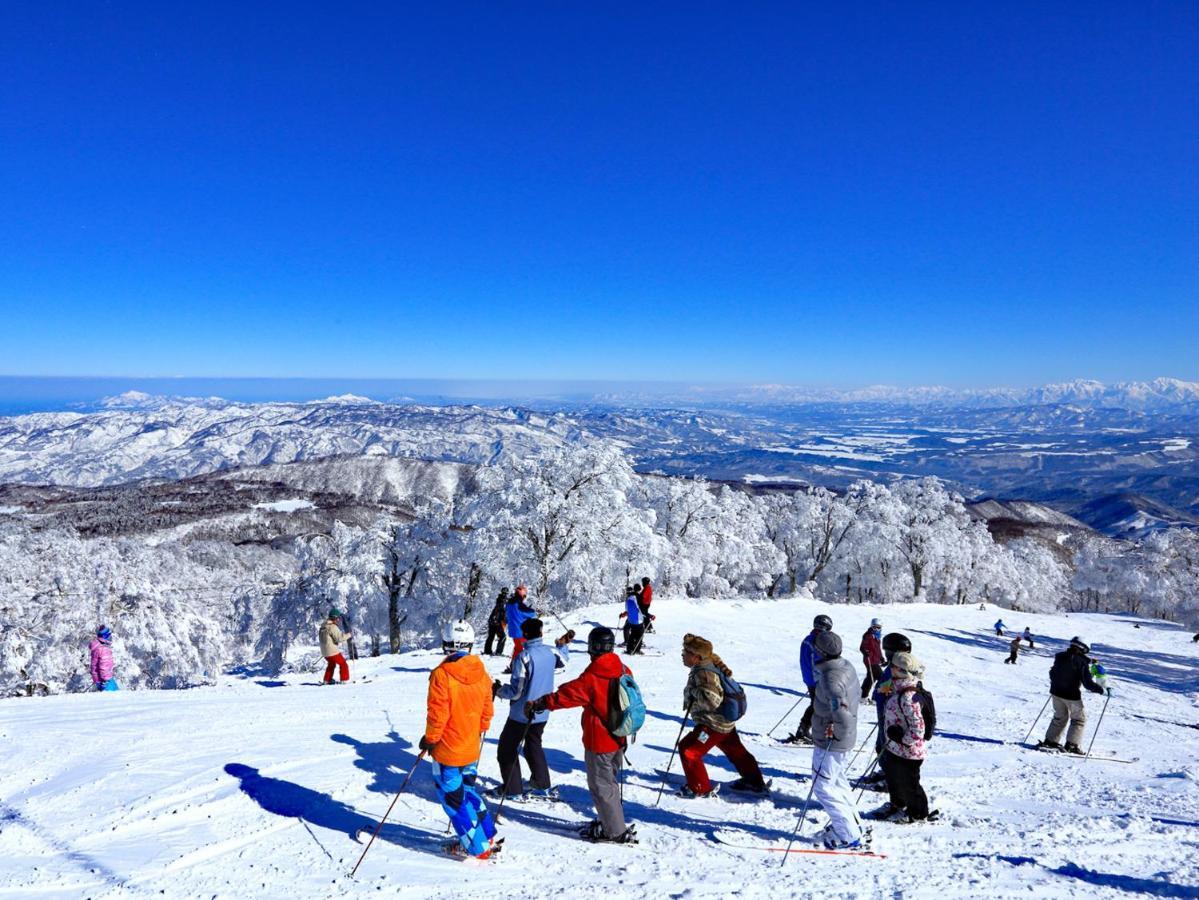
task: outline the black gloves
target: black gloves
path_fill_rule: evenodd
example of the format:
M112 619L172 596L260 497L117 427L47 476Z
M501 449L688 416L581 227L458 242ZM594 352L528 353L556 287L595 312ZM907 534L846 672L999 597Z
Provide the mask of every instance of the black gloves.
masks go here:
M905 731L901 725L896 724L889 726L886 730L887 737L897 743L902 743L905 735Z
M492 695L494 700L502 686L502 682L498 679L494 679L492 686Z
M543 697L537 700L526 702L524 709L526 717L531 720L535 715L547 709L546 699Z
M421 751L427 752L431 752L435 745L434 743L429 741L426 736L422 735L419 741L419 747Z

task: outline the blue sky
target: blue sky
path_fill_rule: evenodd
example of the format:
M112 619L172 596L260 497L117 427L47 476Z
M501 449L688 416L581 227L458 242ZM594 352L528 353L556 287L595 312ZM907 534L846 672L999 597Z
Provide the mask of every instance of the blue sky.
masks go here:
M1199 381L1199 5L1183 3L903 4L848 9L826 4L437 4L178 4L8 3L0 34L0 374L378 377L774 381L809 384L1028 384L1079 376L1115 380L1167 375Z

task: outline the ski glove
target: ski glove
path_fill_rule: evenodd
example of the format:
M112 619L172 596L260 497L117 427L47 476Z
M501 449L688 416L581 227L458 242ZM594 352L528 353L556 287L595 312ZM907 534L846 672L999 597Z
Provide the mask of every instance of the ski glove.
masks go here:
M905 731L901 725L896 724L889 726L886 730L887 737L897 743L902 743L905 736Z
M430 742L426 736L422 735L419 741L419 749L425 752L431 752L436 745L432 742Z
M498 679L494 679L492 686L492 693L493 699L496 697L502 686L502 682Z
M524 710L526 717L530 719L542 711L546 710L547 705L544 697L537 700L525 702Z
M1107 686L1106 691L1106 695L1110 698L1112 695L1112 688Z

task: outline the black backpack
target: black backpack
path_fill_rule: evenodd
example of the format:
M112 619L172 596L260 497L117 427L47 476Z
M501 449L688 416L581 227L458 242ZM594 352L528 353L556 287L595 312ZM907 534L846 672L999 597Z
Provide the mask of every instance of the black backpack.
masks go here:
M936 710L933 696L920 681L913 697L920 705L924 722L924 740L928 741L934 736L936 724Z

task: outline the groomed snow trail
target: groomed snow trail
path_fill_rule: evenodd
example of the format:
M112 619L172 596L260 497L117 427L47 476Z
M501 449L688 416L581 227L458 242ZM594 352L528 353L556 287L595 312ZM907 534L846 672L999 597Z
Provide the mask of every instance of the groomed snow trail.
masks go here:
M854 607L806 601L657 601L658 631L647 643L660 654L628 660L647 695L652 713L630 752L625 786L626 811L642 837L638 847L590 845L568 828L591 817L576 710L554 713L544 736L549 762L566 804L505 804L503 858L495 864L459 863L439 853L446 825L423 762L353 882L346 875L362 849L353 834L374 825L416 758L429 669L441 658L429 650L357 662L352 673L371 682L320 688L315 675L224 679L216 686L185 691L74 695L0 702L0 897L465 897L705 897L868 896L1102 897L1135 894L1199 898L1199 729L1199 650L1179 628L1117 615L1041 615L929 605ZM857 644L872 615L910 636L926 665L940 720L923 779L942 821L919 826L875 825L876 847L887 859L790 856L716 843L713 832L754 845L785 845L808 790L810 751L777 745L764 734L799 696L798 644L817 612L831 615L860 674ZM749 693L750 708L740 730L775 787L771 799L681 800L668 791L655 809L658 776L677 737L685 671L676 652L687 631L707 635ZM1052 756L1017 747L1046 698L1050 657L1075 634L1085 637L1110 670L1114 694L1095 745L1096 752L1137 760L1126 766ZM988 628L1000 614L1015 629L1031 626L1039 641L1015 666L1003 665L1008 645ZM488 787L496 779L495 745L508 705L500 701L480 767ZM598 621L614 626L621 604L568 615L581 637ZM715 780L732 781L733 772L718 752L708 759ZM1088 694L1088 741L1103 700ZM586 653L576 652L560 681L583 670ZM872 708L864 707L858 731L863 740L873 723ZM810 837L824 824L817 810L803 830ZM867 792L859 808L876 806L885 796ZM506 661L483 658L497 677ZM855 774L870 762L866 750L855 765ZM778 734L797 722L802 703ZM681 781L676 758L670 784Z

